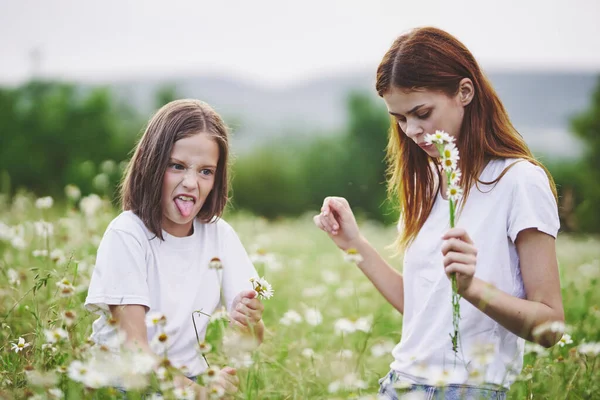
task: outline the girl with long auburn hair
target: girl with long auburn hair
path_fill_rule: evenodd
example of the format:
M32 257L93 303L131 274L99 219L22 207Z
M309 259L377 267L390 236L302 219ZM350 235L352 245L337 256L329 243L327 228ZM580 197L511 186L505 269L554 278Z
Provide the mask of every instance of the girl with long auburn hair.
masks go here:
M522 138L513 126L500 100L470 51L453 36L437 28L418 28L398 37L384 56L377 70L376 90L385 102L391 118L387 160L389 165L388 186L391 196L398 200L400 211L398 243L404 254L402 275L387 264L360 232L350 206L343 197L327 197L314 221L342 250L355 249L363 256L358 266L387 300L403 315L402 337L392 353L391 371L380 382L380 396L393 400L403 392L424 391L433 398L502 399L522 368L524 340L530 340L547 347L554 345L562 335L557 329L543 330L546 324L560 327L564 319L555 244L559 226L555 185L547 170L535 159ZM465 194L458 204L456 228L449 229L449 205L446 193L448 182L440 164L440 155L435 145L425 143L425 135L443 130L453 137L460 154L458 165L462 173L460 184ZM456 274L460 296L459 349L455 354L450 337L453 330L450 277Z

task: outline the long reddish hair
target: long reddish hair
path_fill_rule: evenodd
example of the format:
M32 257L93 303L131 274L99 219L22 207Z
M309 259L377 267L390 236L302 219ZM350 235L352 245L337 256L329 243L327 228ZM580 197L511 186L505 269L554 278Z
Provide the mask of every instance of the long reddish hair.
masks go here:
M547 169L535 159L522 137L512 124L501 101L472 54L459 40L441 29L429 27L415 29L397 38L386 53L377 69L376 90L381 97L393 88L408 90L435 90L452 97L458 93L460 80L470 78L474 87L474 96L470 104L465 107L463 120L457 146L461 154L459 166L462 172L461 185L464 191L463 205L469 194L469 189L476 183L493 184L500 180L507 170L492 182L482 182L478 179L487 162L492 159L507 158L521 158L541 167L547 172L552 190L556 198L555 184ZM398 241L400 246L406 246L412 242L430 214L438 188L431 164L436 161L429 156L401 131L396 121L392 116L387 152L388 170L388 190L390 197L398 199L402 229Z

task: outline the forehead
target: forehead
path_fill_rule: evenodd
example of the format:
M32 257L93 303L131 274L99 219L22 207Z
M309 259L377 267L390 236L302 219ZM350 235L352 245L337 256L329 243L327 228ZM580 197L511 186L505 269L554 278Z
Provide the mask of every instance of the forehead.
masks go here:
M199 133L180 139L174 143L171 153L171 157L190 163L212 163L216 165L219 158L219 147L215 137L206 133Z
M421 90L411 90L396 88L394 87L385 94L383 96L389 112L401 114L405 114L416 106L423 105L425 106L434 105L441 102L449 100L447 96L440 92L425 89Z

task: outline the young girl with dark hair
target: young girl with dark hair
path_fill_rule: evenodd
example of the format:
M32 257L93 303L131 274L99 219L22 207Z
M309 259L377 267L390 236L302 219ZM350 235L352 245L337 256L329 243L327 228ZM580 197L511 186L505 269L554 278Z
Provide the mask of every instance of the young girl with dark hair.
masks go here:
M110 223L100 243L85 305L88 309L100 313L100 318L94 322L92 340L101 345L114 344L119 333L125 333L125 346L154 354L151 342L160 333L166 334L166 355L172 365L185 371L186 375L176 376L176 386L191 386L200 397L205 390L192 380L208 367L198 351L197 334L201 341L210 318L194 311L199 310L210 316L223 300L228 311L230 322L262 342L264 328L262 320L263 304L257 299L250 280L257 274L234 230L220 217L227 202L228 132L220 116L208 104L195 100L177 100L162 107L152 118L134 153L122 185L122 200L123 212ZM221 370L213 385L219 385L230 394L236 392L239 382L234 369L227 367ZM164 316L165 326L147 326L145 322L146 312ZM220 259L221 269L208 266L214 258ZM157 359L166 356L156 353Z

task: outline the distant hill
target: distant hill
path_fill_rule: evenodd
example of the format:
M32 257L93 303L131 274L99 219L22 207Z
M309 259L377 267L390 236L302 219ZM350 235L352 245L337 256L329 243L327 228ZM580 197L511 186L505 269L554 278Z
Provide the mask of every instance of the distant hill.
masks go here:
M374 74L358 73L344 75L325 77L287 88L274 90L251 85L235 79L213 76L143 79L108 83L116 93L140 111L149 114L153 111L156 91L167 83L173 85L180 96L199 98L209 103L221 113L234 131L234 148L240 153L252 147L265 144L270 139L284 135L302 135L331 134L343 129L346 118L345 98L351 90L365 91L376 97L374 89ZM570 117L586 108L590 101L597 79L597 73L529 72L492 72L488 74L508 111L514 124L535 152L555 157L575 157L581 152L581 146L573 136L568 133ZM381 101L383 111L385 106Z

